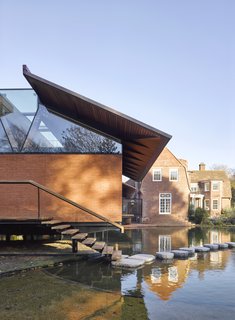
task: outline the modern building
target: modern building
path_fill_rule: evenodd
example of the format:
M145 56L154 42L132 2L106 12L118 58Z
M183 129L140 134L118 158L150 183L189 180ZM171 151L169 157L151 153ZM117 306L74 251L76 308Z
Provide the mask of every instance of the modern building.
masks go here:
M122 175L137 181L142 180L171 137L171 136L119 112L32 74L26 66L23 66L23 73L32 89L0 89L0 221L38 221L44 219L58 219L62 221L71 221L83 223L122 222Z
M205 163L199 163L199 170L189 172L190 182L190 190L191 188L190 197L190 203L195 209L199 207L205 209L209 211L211 216L216 216L220 214L222 210L230 209L231 205L231 197L232 199L230 181L225 171L213 170L206 170Z

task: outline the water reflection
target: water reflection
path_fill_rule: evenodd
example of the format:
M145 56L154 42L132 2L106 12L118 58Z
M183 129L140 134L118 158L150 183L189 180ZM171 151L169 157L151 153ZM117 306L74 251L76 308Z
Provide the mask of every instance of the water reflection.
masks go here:
M190 230L189 231L189 244L194 246L203 245L203 243L221 243L229 241L232 241L231 238L234 232L235 231L230 231L225 229L221 230L213 230L207 229L195 228Z
M142 298L150 314L158 307L160 311L161 303L168 301L174 302L179 299L187 301L187 305L194 304L196 298L198 302L202 299L210 300L213 295L213 303L223 306L225 301L230 301L235 292L235 249L228 249L217 251L209 252L205 254L199 253L186 260L174 260L170 262L155 261L154 263L146 265L142 268L135 270L123 270L113 268L102 261L86 261L74 263L58 268L52 268L50 271L61 277L86 284L93 288L97 288L115 292L121 295ZM197 229L188 230L184 229L167 228L159 229L139 230L135 230L129 231L125 234L124 241L119 245L123 252L129 254L141 252L153 254L158 250L163 251L191 245L197 245L201 243L211 243L215 241L230 241L234 240L234 231L205 230ZM117 242L117 234L114 234L114 243ZM109 234L109 242L112 243L112 238Z
M179 288L182 287L186 280L190 269L190 260L177 260L170 264L163 263L157 267L153 265L148 267L151 269L145 268L143 274L143 280L147 285L148 289L150 290L159 297L163 300L169 300L173 292Z

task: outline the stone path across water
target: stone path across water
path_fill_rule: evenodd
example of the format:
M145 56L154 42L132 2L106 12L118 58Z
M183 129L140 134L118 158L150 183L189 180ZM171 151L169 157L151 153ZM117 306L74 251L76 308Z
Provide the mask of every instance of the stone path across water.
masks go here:
M163 260L169 260L175 258L180 259L184 259L194 255L195 251L197 253L206 253L212 251L230 248L235 248L235 242L228 242L224 243L221 243L205 244L202 246L186 247L182 247L177 250L173 250L168 252L156 252L156 259Z
M165 261L174 259L186 259L191 256L192 256L196 253L205 253L221 249L231 248L235 248L235 242L230 242L226 243L206 244L202 246L186 247L182 247L177 250L172 250L168 252L156 252L156 258L152 255L144 254L136 254L132 256L122 255L122 258L120 260L112 262L112 266L116 267L125 268L135 268L142 267L144 264L153 262L156 259Z

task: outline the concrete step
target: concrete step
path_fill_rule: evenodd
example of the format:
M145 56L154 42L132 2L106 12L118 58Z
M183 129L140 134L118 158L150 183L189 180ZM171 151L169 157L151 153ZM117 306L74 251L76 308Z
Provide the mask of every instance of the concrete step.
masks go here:
M79 233L79 229L68 229L63 231L62 230L61 234L64 235L74 236Z
M61 231L67 229L71 227L71 225L65 224L61 224L63 225L52 226L51 229L54 230Z
M99 241L95 242L95 243L92 247L92 249L99 251L100 251L104 248L105 244L106 243L102 241Z
M88 236L88 233L79 233L73 236L72 237L71 239L74 240L82 241L83 240Z
M92 246L96 241L96 238L87 238L81 242L83 243L83 244L88 246Z
M41 224L48 225L54 225L62 223L62 221L58 220L44 220L46 221L41 221Z

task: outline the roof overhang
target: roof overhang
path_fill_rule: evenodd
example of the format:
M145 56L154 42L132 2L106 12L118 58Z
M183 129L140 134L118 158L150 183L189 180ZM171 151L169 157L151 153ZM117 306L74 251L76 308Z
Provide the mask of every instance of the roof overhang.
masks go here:
M25 77L38 96L40 100L50 111L59 115L81 123L114 139L120 141L123 147L123 175L124 175L136 181L141 181L149 170L165 146L171 138L171 136L117 111L92 100L37 76L31 73L25 64L23 67L23 73Z

